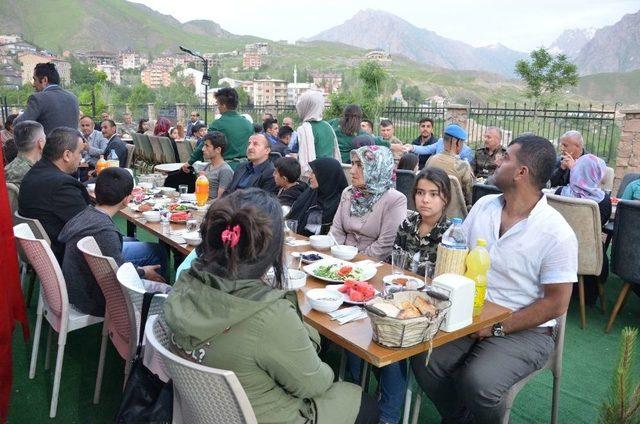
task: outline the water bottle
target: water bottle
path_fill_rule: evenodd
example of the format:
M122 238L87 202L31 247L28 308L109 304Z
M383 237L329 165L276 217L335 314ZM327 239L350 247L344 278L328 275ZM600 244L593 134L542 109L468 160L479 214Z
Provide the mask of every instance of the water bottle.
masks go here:
M107 160L108 162L108 167L119 167L119 159L114 149L111 149L110 153Z
M452 224L443 235L441 243L447 248L456 249L467 249L467 243L466 238L461 226L462 222L462 218L452 218L451 220Z

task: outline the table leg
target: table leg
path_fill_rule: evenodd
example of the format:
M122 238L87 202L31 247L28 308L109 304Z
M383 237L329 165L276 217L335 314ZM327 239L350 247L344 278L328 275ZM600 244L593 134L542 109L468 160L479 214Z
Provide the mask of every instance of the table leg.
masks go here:
M136 225L132 222L128 220L126 222L126 228L127 236L130 237L135 237L135 235Z
M412 385L413 373L412 373L410 364L407 364L407 384L405 393L405 397L402 424L408 424L411 411L412 391L411 389Z
M360 380L362 389L366 392L368 391L369 375L369 364L366 360L362 360L361 365L361 373Z
M343 347L343 349L341 349L341 353L339 369L338 376L338 381L340 382L344 381L346 367L346 363L347 359L346 351Z

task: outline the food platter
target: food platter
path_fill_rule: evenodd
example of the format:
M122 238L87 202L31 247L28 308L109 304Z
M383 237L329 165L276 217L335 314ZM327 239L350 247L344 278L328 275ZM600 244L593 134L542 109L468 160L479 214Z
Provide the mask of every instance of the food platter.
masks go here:
M334 258L326 258L304 266L303 270L313 277L332 283L342 283L347 279L353 279L361 281L366 281L374 277L377 271L375 266L360 265Z

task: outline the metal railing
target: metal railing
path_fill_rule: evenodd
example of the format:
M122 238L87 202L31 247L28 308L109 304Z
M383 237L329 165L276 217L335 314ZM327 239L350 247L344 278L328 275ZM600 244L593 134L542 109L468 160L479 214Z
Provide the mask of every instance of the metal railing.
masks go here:
M433 134L437 136L443 133L445 122L445 117L446 107L442 105L431 104L416 106L409 106L391 105L386 107L383 111L379 119L374 122L377 128L381 119L388 119L394 124L394 135L402 141L406 143L410 143L420 135L419 121L424 118L431 118L433 121Z

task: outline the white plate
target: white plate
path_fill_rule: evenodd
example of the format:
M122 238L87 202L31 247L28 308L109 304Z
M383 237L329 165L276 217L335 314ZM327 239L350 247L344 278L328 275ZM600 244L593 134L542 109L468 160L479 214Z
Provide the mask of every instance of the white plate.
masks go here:
M343 302L346 303L356 305L362 305L371 300L371 299L365 300L367 301L359 302L350 300L349 296L347 293L343 293L338 290L340 288L345 284L340 284L338 285L334 285L326 286L327 289L334 290L341 294L343 298ZM373 296L380 294L379 290L375 290L375 295Z
M406 288L406 285L404 286L397 284L392 283L393 280L397 278L405 278L408 280L412 280L418 283L418 284L409 290L417 290L421 289L425 285L424 281L417 278L405 275L399 274L386 275L388 276L383 277L383 283L387 285L402 287Z
M164 172L170 172L175 171L181 168L183 164L184 163L166 163L164 164L160 164L155 166L154 169L155 171Z
M333 264L340 266L350 266L355 268L359 268L362 270L363 274L359 281L366 281L374 277L377 271L376 267L358 265L351 262L345 261L331 257L329 258L323 259L303 267L303 270L313 277L332 283L342 283L345 279L332 279L315 275L314 272L318 267Z

